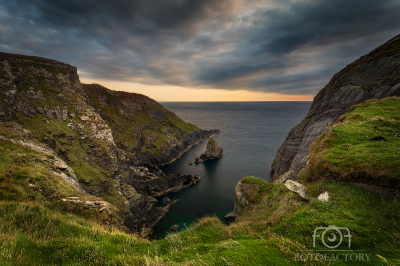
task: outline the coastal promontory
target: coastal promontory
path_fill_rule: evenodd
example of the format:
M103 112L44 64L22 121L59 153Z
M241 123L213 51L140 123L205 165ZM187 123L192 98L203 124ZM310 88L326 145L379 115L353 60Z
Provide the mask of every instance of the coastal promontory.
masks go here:
M150 233L152 228L165 214L170 206L155 206L155 198L175 190L196 184L201 178L189 174L183 175L165 175L158 167L172 162L197 143L219 132L215 130L203 130L192 124L185 122L176 115L149 97L139 94L111 90L96 84L81 84L76 67L50 59L14 54L0 53L0 124L8 133L0 133L0 137L16 145L24 145L28 147L34 147L63 163L64 167L54 166L57 173L86 194L103 199L118 209L118 218L114 222L121 221L132 232L142 233L144 237ZM21 140L13 140L10 134L18 135ZM82 215L86 215L83 208Z

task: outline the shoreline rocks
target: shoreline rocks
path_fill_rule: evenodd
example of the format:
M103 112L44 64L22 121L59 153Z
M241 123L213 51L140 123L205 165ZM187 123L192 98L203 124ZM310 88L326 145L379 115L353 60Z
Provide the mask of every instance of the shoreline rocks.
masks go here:
M172 225L170 228L170 230L175 231L179 230L180 226L181 225Z

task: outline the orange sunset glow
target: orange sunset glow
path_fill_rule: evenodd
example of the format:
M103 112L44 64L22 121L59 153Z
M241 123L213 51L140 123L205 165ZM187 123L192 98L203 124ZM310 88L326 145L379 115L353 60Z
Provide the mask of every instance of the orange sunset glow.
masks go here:
M312 101L314 96L315 95L287 95L276 93L268 93L243 90L229 90L196 88L165 85L149 85L131 82L127 82L108 80L101 80L81 78L81 81L86 84L96 83L113 90L130 92L142 94L160 102L178 102L182 101L193 102L204 102L243 101Z

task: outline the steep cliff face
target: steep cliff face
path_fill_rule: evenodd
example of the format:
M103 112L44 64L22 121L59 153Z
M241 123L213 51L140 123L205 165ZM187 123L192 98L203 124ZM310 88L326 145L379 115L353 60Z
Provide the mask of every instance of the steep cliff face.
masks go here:
M366 100L376 98L383 98L400 95L400 34L381 46L347 66L342 70L333 76L329 83L315 96L313 103L306 117L295 127L291 130L286 139L279 149L271 167L271 176L273 181L285 173L285 180L289 179L296 180L298 176L304 169L307 163L307 158L311 143L322 133L326 131L336 120L339 117L348 111L350 107Z
M82 188L88 193L105 199L119 208L121 217L125 218L127 226L136 231L149 233L151 228L166 212L168 208L154 207L156 200L153 198L173 190L195 184L200 179L189 175L165 176L157 167L173 161L193 145L217 131L205 131L185 122L150 98L138 94L112 91L98 85L81 85L76 67L48 59L19 55L0 53L0 122L16 122L25 129L31 131L34 138L51 150L73 170Z
M178 157L197 142L216 132L203 130L192 124L187 123L155 101L146 96L138 94L117 91L113 91L96 84L88 85L84 84L83 87L88 97L88 102L95 110L113 130L113 135L117 147L124 150L134 165L141 165L146 164L152 167L167 164Z

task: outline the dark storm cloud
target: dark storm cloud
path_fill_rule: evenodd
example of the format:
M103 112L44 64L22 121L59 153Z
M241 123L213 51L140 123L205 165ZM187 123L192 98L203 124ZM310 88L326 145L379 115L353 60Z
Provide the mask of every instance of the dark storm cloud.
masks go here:
M395 0L334 0L328 1L306 0L302 1L290 0L283 1L265 0L121 0L117 1L97 0L14 0L0 0L0 51L29 54L52 58L75 65L82 71L81 76L139 82L147 84L166 84L208 87L226 89L242 89L289 94L315 94L329 79L333 74L355 59L399 33L400 25L400 3Z

